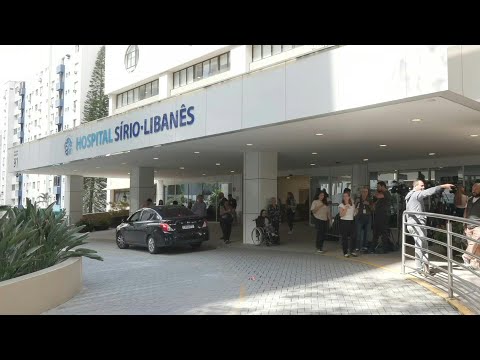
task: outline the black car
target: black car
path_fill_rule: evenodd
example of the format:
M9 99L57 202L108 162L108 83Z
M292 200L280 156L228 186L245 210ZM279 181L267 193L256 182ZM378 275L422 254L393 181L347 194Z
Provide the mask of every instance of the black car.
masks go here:
M187 244L194 248L200 247L203 241L209 240L209 234L207 222L204 218L196 215L186 207L174 205L166 205L164 206L157 206L150 208L144 208L140 209L134 213L124 222L116 227L116 243L119 248L125 249L132 245L147 247L150 253L155 254L163 247L170 247L176 245Z

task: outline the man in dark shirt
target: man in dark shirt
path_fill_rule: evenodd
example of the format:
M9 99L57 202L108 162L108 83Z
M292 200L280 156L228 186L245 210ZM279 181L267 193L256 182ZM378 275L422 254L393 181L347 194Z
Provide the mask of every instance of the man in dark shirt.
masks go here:
M477 221L480 221L480 183L475 183L472 188L472 197L468 198L467 205L464 215L465 218L470 219ZM465 235L470 238L479 241L480 239L480 226L471 225L467 225L465 231ZM480 260L471 255L464 253L462 257L466 266L468 266L474 269L480 269ZM466 251L476 256L480 257L480 244L474 241L468 240L468 246Z
M384 253L386 243L388 240L388 228L391 200L391 195L387 188L385 181L379 181L377 184L377 191L374 195L374 211L373 238L369 248L369 253Z
M233 210L233 219L234 217L233 223L236 224L238 223L236 210L237 204L237 203L236 199L232 197L232 194L228 194L228 202Z

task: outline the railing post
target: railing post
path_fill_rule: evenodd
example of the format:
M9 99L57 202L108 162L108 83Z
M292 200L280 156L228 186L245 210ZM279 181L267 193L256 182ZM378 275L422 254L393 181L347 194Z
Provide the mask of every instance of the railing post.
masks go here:
M401 273L404 274L405 274L405 242L406 238L405 233L405 218L406 216L403 212L402 217L402 227L401 231L402 235L402 269Z
M452 243L452 225L451 220L447 220L447 246L448 268L448 294L449 298L453 298L453 284L452 265L452 247L451 249Z

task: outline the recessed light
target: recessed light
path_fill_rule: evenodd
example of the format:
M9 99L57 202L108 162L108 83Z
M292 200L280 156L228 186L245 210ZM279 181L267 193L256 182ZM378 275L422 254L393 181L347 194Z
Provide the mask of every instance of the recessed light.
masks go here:
M290 179L290 176L287 176L286 179Z
M120 164L125 165L128 163L124 162Z
M437 153L432 152L428 154L428 155L432 156L436 154Z
M472 134L469 136L473 137L477 137L480 135L476 134Z
M317 155L317 152L312 152L312 155Z
M152 159L157 160L160 158L155 157Z
M79 171L75 169L72 171L76 172Z
M185 168L183 167L178 168L182 170Z
M311 163L310 164L311 166L315 166L317 164Z
M412 119L411 122L421 122L422 120L423 119L416 118L414 119Z
M322 136L325 134L321 133L317 133L314 135L318 136Z
M126 173L129 175L130 175L130 172Z
M368 158L364 158L363 161L368 161L369 159Z
M229 172L234 173L234 171L232 170Z
M204 176L207 174L202 174Z
M99 165L98 167L97 165L96 169L100 169Z
M381 144L378 146L383 147L387 147L387 145L385 144Z
M218 166L222 165L219 163L214 164L217 166Z
M196 154L197 154L201 153L198 151L193 152Z
M252 146L254 144L249 143L245 144L248 146Z
M154 170L154 173L158 172L156 171L158 170Z
M111 154L107 154L104 156L108 157L112 155Z

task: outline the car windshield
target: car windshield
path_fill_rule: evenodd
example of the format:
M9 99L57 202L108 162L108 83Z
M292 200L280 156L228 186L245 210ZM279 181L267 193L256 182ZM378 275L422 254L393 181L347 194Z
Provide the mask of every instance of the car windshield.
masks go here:
M162 218L165 217L176 217L191 216L195 214L192 211L187 208L183 206L163 206L161 207L155 207L154 210L155 210L160 214Z

